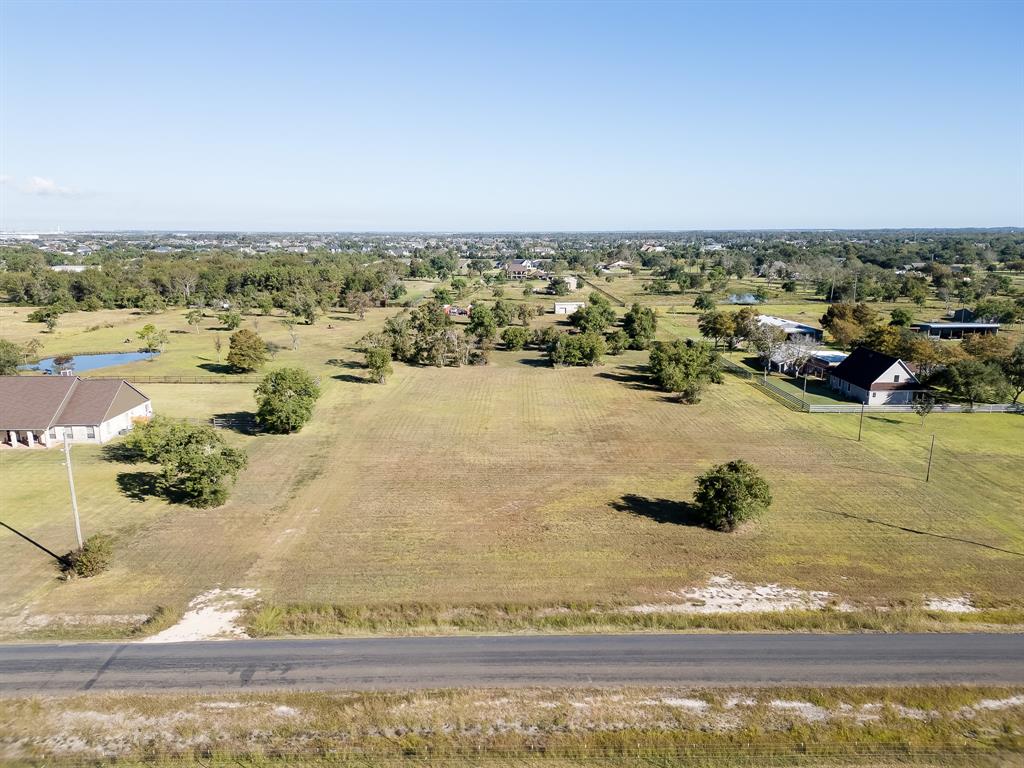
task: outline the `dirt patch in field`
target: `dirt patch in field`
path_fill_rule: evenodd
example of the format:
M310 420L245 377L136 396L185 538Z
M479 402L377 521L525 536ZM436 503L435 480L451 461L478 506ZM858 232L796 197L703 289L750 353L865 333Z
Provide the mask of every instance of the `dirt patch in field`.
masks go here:
M963 596L942 598L930 598L926 600L925 607L927 610L948 612L953 613L972 613L977 611L972 602L970 596L964 595Z
M666 593L670 601L632 606L626 610L637 613L758 613L784 611L793 609L818 610L828 607L850 611L850 607L838 601L833 593L825 591L809 591L781 586L777 584L755 585L736 582L730 574L724 574L709 578L707 586Z
M243 610L243 603L256 597L258 590L241 588L231 589L214 588L196 597L190 602L186 611L178 623L154 635L139 641L145 643L163 643L237 639L249 637L239 625Z

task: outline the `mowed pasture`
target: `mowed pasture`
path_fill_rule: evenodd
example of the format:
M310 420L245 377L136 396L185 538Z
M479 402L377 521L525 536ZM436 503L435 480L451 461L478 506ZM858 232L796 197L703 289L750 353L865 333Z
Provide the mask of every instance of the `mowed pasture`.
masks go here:
M737 378L711 388L700 405L683 406L650 387L643 373L646 353L630 352L589 369L550 369L538 352L493 352L491 365L456 369L414 368L399 364L385 386L365 383L353 342L396 310L372 310L363 322L334 311L311 327L299 326L300 348L282 350L268 368L300 363L322 378L324 392L311 425L292 436L226 434L249 451L250 463L226 506L199 511L125 493L140 468L110 463L92 446L73 449L83 527L116 535L115 564L99 578L60 583L51 559L4 528L0 530L0 630L10 637L52 620L108 623L152 613L158 605L179 612L192 597L214 587L260 589L260 598L276 605L313 602L343 605L514 603L542 606L587 602L628 604L664 601L666 594L727 573L742 581L830 591L853 605L920 605L924 598L970 595L978 606L1024 608L1024 418L998 414L933 414L923 427L916 416L869 415L859 443L857 416L791 413ZM59 451L0 451L0 520L60 553L74 544L65 475ZM194 334L176 311L155 316L106 312L69 315L46 351L111 351L145 321L177 331L161 358L112 371L202 375L214 363L213 318ZM759 467L771 483L776 502L766 517L734 534L721 534L686 524L685 507L697 475L713 464L742 456ZM251 384L144 385L158 413L195 418L254 409ZM262 318L259 331L284 347L291 342L279 319ZM6 308L0 335L10 338L40 326L14 321ZM923 482L931 434L938 439L930 483Z

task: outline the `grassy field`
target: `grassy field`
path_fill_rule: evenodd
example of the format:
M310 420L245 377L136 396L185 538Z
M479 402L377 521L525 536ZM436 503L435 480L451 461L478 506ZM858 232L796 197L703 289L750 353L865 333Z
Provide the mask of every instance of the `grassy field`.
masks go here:
M89 695L0 699L0 764L63 765L68 758L116 759L118 766L336 765L539 766L761 766L1007 766L1018 765L1024 746L1024 699L1016 689L936 687L932 688L742 689L493 689L379 693L272 693L197 695Z
M0 632L7 636L64 631L98 635L125 634L159 606L179 613L192 597L216 586L258 588L262 602L279 612L293 606L378 607L383 613L414 604L438 617L464 606L531 606L547 612L575 604L617 606L665 602L665 595L725 573L744 583L826 590L853 607L919 609L924 598L969 596L976 605L1012 618L1024 610L1024 419L1000 414L935 414L923 429L915 416L869 416L859 443L856 416L792 413L733 376L711 389L698 406L681 406L650 387L642 373L645 353L629 352L593 369L550 369L536 352L493 352L490 366L456 369L412 368L399 364L386 386L367 384L351 344L396 310L372 310L362 322L338 311L299 331L296 351L280 318L246 318L246 324L285 348L267 368L300 363L322 379L324 391L313 422L295 436L227 434L249 451L250 463L226 506L198 511L151 498L136 501L118 489L138 468L107 462L96 447L75 447L76 482L85 530L116 535L115 564L100 578L58 583L52 559L0 528ZM23 321L27 308L0 308L0 337L45 339L44 352L117 351L147 321L172 331L170 345L158 359L104 372L222 376L213 345L215 318L194 334L177 311L154 316L112 311L68 315L52 336ZM60 553L74 543L63 467L58 452L0 451L0 520ZM729 536L685 524L694 477L715 462L744 457L763 469L776 499L765 519ZM253 409L252 385L144 385L158 413L201 418ZM663 313L662 336L685 332L688 316ZM931 483L922 482L931 434L938 437Z

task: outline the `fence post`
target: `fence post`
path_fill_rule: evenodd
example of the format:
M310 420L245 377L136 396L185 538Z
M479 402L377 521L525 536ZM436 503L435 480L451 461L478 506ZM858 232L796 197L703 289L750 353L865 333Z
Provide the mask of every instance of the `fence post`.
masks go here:
M862 438L862 434L864 417L866 404L862 402L861 407L859 423L859 428L857 441L860 442Z

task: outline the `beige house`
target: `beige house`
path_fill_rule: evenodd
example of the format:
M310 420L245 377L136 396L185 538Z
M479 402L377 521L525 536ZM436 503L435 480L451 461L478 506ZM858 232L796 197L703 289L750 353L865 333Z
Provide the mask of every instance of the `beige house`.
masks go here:
M829 372L829 381L831 388L850 398L867 405L903 405L913 403L918 394L924 389L908 366L898 358L861 347L860 346Z
M72 442L101 444L130 430L136 420L148 420L153 414L151 402L147 396L127 381L108 379L87 379L71 376L0 376L0 442L11 447L49 447L63 442L65 436Z

